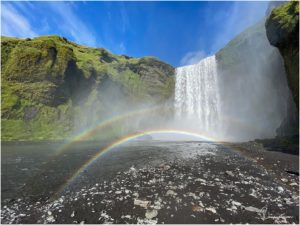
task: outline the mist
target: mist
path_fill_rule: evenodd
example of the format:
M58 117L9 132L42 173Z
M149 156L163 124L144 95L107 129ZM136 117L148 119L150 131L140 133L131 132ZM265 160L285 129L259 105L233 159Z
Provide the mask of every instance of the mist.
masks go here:
M217 54L203 59L193 65L176 68L174 78L175 82L174 93L169 99L161 101L151 98L136 96L120 84L109 79L102 80L98 88L94 88L88 99L80 100L75 110L74 135L94 129L93 139L108 140L119 138L135 133L157 130L157 135L150 134L154 140L199 140L199 138L187 135L175 134L176 130L199 134L207 139L212 139L222 141L246 141L261 138L272 138L280 134L285 134L289 131L284 128L284 122L295 119L295 108L287 82L282 58L278 50L270 45L267 39L263 19L251 30L245 31L223 48ZM160 130L174 130L174 134L163 134Z
M176 80L176 91L175 106L179 112L179 118L177 114L177 123L190 123L192 128L201 132L205 132L210 136L214 137L221 140L234 141L243 141L252 140L258 138L273 138L279 134L279 130L283 122L295 117L295 106L292 100L290 91L288 87L282 58L278 50L270 45L267 38L264 23L264 19L253 27L241 34L222 49L214 56L206 58L194 65L181 67L177 69ZM282 131L283 134L289 131Z

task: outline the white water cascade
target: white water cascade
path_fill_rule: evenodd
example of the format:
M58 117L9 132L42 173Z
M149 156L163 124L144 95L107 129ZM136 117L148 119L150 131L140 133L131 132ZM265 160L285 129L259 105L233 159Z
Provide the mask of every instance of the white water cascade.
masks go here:
M232 65L230 68L219 67L215 56L211 56L204 59L194 65L180 67L176 69L175 99L174 105L175 109L175 116L174 125L182 129L191 130L214 139L228 141L239 141L252 140L256 138L271 138L276 136L277 130L285 119L287 114L287 107L291 99L285 76L283 64L279 54L276 50L268 47L258 59L247 55L247 59Z
M218 83L217 66L215 56L210 56L200 61L198 64L180 67L176 69L175 99L175 112L177 119L184 119L186 123L193 123L200 130L210 134L219 132L220 124L220 96Z

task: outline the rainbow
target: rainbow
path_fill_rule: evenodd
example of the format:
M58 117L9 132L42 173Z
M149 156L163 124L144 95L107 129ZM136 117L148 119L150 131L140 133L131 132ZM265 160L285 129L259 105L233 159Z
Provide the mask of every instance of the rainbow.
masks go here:
M164 107L160 106L155 106L155 107L143 109L135 111L130 112L125 114L118 115L116 116L101 122L101 123L75 136L69 140L69 141L56 151L56 156L62 153L66 150L73 146L76 142L83 141L88 139L94 135L100 130L108 127L116 123L126 119L147 114L160 110Z
M87 140L92 137L98 132L103 129L107 128L115 123L120 122L126 119L135 118L138 116L146 115L163 109L167 107L163 106L165 107L159 106L155 106L155 107L137 110L138 111L132 111L124 114L118 115L103 121L97 125L88 129L68 140L68 142L60 147L57 151L56 149L55 157L59 155L73 146L77 142ZM248 125L248 126L240 121L232 118L226 117L226 119L232 123L251 128L253 130L257 130L256 128ZM190 132L193 133L198 133L196 132Z
M101 149L92 157L81 166L66 182L59 190L58 193L61 193L67 187L84 171L96 161L110 151L119 146L132 140L142 136L146 134L159 134L157 133L181 134L188 135L203 139L214 142L220 142L215 139L204 134L196 133L192 131L177 130L167 129L156 130L158 129L154 130L147 130L130 134L121 138Z

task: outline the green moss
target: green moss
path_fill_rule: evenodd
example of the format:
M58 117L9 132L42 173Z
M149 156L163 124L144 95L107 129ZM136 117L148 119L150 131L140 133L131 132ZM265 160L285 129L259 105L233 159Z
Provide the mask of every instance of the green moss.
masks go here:
M270 18L274 20L277 20L287 32L292 32L295 28L295 26L297 26L299 18L298 19L299 11L299 2L297 1L290 1L290 2L274 9L271 14Z
M175 77L171 77L166 83L166 84L160 93L161 97L161 99L162 101L166 99L169 99L173 95L175 87Z
M66 114L70 113L69 109L67 105L57 108L53 108L39 105L37 107L39 111L38 116L34 120L28 121L23 119L24 115L19 118L11 119L2 119L2 124L1 128L2 136L2 140L59 140L64 139L70 136L72 124L70 119ZM26 103L22 102L23 110L25 107ZM64 114L64 119L60 118ZM33 105L27 104L31 106Z
M2 119L1 122L1 139L4 140L24 140L28 139L28 134L25 126L25 122L22 120L10 120Z
M268 38L271 44L279 48L280 52L283 57L289 86L292 92L293 97L299 111L299 1L291 1L278 7L273 10L266 22L266 29Z
M64 139L69 136L71 131L70 128L71 128L69 119L61 119L60 116L64 114L60 108L57 109L49 107L42 107L44 108L40 108L39 117L38 115L37 119L30 123L29 124L30 129L33 139ZM65 111L67 107L68 106L66 106Z
M2 55L2 75L1 79L2 85L2 140L13 140L24 139L28 140L61 139L68 138L74 130L74 124L82 121L75 121L74 118L79 118L83 120L83 124L90 126L94 122L86 114L89 108L99 120L108 116L115 106L105 99L107 94L105 90L107 84L119 89L115 97L128 100L128 104L132 105L147 101L161 101L168 98L172 95L173 80L174 68L152 57L136 58L115 55L102 48L91 48L74 43L62 37L54 36L43 36L31 39L21 39L5 37L1 37ZM117 127L106 133L109 135L118 136ZM112 90L110 94L115 95Z
M13 38L1 37L1 47L2 45L1 54L1 69L2 75L5 68L6 63L8 60L11 52L19 42L20 40L16 38Z
M54 79L56 79L63 76L70 60L74 60L74 57L72 49L63 43L59 43L55 42L55 39L43 40L37 39L30 40L32 41L20 40L12 50L11 45L2 43L8 43L7 38L5 42L1 42L3 51L5 52L9 52L9 57L5 55L5 68L3 71L3 77L7 79L22 82L36 82L43 81L47 78L51 77Z
M5 88L2 87L1 100L1 108L2 114L8 113L6 112L18 107L19 104L20 106L20 101L19 97L14 94L11 89Z
M129 69L125 68L125 66L121 64L122 65L118 65L111 67L108 68L108 73L110 77L112 80L120 83L127 88L128 88L129 92L130 93L134 93L138 95L140 93L139 91L139 87L142 88L144 88L139 85L141 85L140 76Z

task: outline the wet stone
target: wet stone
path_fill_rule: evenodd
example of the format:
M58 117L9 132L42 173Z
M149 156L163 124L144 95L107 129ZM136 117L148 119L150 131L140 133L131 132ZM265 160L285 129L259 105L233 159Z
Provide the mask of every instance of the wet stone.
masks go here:
M105 179L95 178L91 176L85 177L86 181L74 186L71 191L63 193L55 198L50 198L42 201L29 198L19 198L15 201L3 201L1 217L3 223L9 223L116 223L120 224L131 223L147 224L178 223L251 223L298 223L299 194L290 190L286 186L299 185L294 181L284 182L280 180L276 180L263 169L251 160L218 146L205 143L191 143L190 148L199 149L199 154L195 154L190 158L186 158L185 154L160 162L149 164L130 164L122 170ZM202 147L209 153L203 154ZM168 152L168 157L175 153Z

